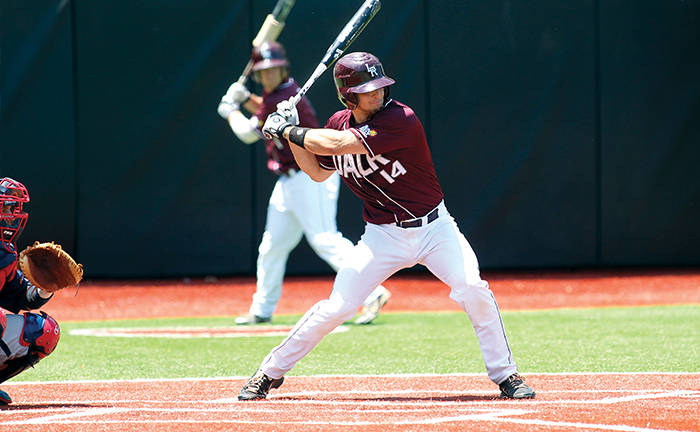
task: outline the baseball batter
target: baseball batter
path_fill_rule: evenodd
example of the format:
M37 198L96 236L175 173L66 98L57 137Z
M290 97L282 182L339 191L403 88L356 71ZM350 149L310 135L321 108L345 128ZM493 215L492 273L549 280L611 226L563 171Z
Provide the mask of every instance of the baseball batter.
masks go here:
M278 178L269 201L265 229L259 249L257 264L257 287L248 314L237 318L235 323L242 325L270 322L281 296L284 276L288 256L299 243L304 233L312 249L336 271L342 266L344 259L352 252L353 244L337 230L336 217L340 183L339 176L335 175L320 183L314 181L300 169L286 139L269 139L264 142L268 158L267 166ZM275 111L277 104L295 95L300 88L289 74L289 63L283 45L277 42L264 42L253 50L251 56L254 79L263 85L264 92L262 97L250 93L243 84L233 83L219 105L218 111L228 122L239 139L249 145L263 137L259 130L265 118ZM377 317L382 307L390 297L390 292L381 285L367 294L362 312L356 320L356 324L368 324ZM306 127L318 127L318 121L310 102L303 97L298 105L299 124ZM241 105L254 114L249 120L240 110Z
M535 393L520 377L510 349L499 310L487 282L481 279L477 259L471 247L446 208L421 123L409 107L389 98L389 86L395 82L386 76L379 60L369 53L351 53L341 58L333 69L339 98L348 108L334 114L328 121L325 130L295 126L296 114L290 103L283 103L266 119L263 133L290 140L298 164L313 180L322 181L337 172L354 193L364 201L365 232L344 266L338 271L330 297L317 303L301 319L285 340L264 359L259 369L240 391L239 400L264 399L270 389L281 386L285 375L331 331L352 316L364 297L376 286L401 269L422 264L451 288L450 296L468 315L476 332L488 375L500 388L502 397L518 399L535 397Z
M52 294L32 285L17 267L16 242L26 224L28 216L23 210L23 204L30 200L26 187L21 183L7 177L0 179L0 201L2 208L0 215L0 229L2 233L0 244L0 384L31 367L53 352L60 338L60 330L56 321L45 313L19 312L39 309L49 301ZM0 389L0 405L10 404L13 399L5 392Z

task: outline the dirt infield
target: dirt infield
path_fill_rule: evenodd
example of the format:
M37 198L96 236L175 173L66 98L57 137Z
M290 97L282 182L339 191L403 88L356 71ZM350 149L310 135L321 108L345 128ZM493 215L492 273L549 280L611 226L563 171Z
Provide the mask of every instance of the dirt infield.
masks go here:
M199 380L170 380L36 383L3 383L3 388L12 394L15 404L0 409L0 429L4 432L32 430L53 431L213 431L234 430L257 431L490 431L496 429L514 431L700 431L697 412L700 405L700 374L533 374L525 376L538 394L532 401L499 400L497 387L484 375L454 375L345 376L288 377L281 389L272 391L267 401L239 402L235 398L246 377ZM625 306L700 303L700 269L633 271L563 271L540 274L524 272L484 273L503 310L542 309L569 307ZM59 321L194 316L230 316L245 313L255 288L253 278L208 280L141 282L85 282L75 298L75 291L60 291L45 309ZM402 276L393 277L385 284L394 294L385 311L459 310L448 297L448 288L431 276ZM332 277L288 278L278 313L301 313L330 292Z
M383 376L338 376L290 377L281 388L271 392L267 401L239 402L234 398L246 379L187 380L77 383L21 384L11 386L12 393L20 402L0 411L0 426L4 432L31 430L54 431L215 431L233 430L303 432L310 431L491 431L496 429L514 431L581 431L604 430L629 431L700 431L697 419L697 409L700 398L700 374L678 375L649 374L639 375L572 374L568 375L529 375L528 380L538 392L536 399L528 401L500 400L493 384L483 375ZM54 397L46 401L47 390Z

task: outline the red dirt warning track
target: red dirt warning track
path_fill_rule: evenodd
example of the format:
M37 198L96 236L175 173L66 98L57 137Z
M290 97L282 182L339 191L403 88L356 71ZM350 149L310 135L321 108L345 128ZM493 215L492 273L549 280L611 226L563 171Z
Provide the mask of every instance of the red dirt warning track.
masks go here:
M672 304L700 304L700 269L638 270L600 270L529 272L484 272L483 278L489 282L501 310L523 310L580 307L629 306ZM82 282L77 295L75 289L59 291L44 309L59 322L63 321L198 316L234 316L247 313L255 287L255 278L232 278L220 279L208 278L191 280ZM459 307L448 298L449 288L430 274L394 276L383 284L394 294L383 311L460 311ZM289 277L285 279L284 292L275 313L282 314L303 313L318 301L327 297L331 291L333 278L329 276Z
M532 401L499 400L497 387L483 375L377 376L342 376L288 377L281 389L273 390L267 401L239 402L235 398L246 377L201 380L166 380L109 382L3 383L2 387L12 395L15 404L0 409L0 430L4 432L32 430L53 431L220 431L227 430L299 432L304 431L533 431L700 431L698 412L700 405L700 374L523 374L538 394ZM700 269L667 270L561 271L544 274L525 272L485 273L502 310L671 304L700 304ZM58 293L45 309L59 321L198 316L234 316L246 312L255 286L253 278L208 280L143 282L83 282L77 297L68 289ZM459 310L448 297L448 288L430 275L400 275L384 283L394 295L383 311ZM301 313L330 292L332 277L288 278L278 313Z

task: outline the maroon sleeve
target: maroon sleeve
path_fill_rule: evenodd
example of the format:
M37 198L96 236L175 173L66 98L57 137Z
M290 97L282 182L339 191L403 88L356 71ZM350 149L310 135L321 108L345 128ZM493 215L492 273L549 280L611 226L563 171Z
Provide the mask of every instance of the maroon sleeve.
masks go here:
M375 115L369 122L358 125L350 129L362 142L367 149L371 156L408 148L413 144L413 134L416 129L416 118L407 107L401 107L404 109L384 109Z

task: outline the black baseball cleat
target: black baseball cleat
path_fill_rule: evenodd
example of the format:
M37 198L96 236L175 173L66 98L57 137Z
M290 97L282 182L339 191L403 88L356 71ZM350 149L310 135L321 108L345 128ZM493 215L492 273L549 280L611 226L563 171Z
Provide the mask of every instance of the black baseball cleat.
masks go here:
M248 381L241 390L238 397L239 400L248 400L265 399L270 389L274 389L280 387L284 381L284 377L277 379L272 378L268 376L259 369Z
M498 385L501 390L501 398L520 399L535 398L535 391L527 385L519 374L515 373Z
M12 403L12 400L10 396L5 392L1 390L0 391L0 406L7 405Z

